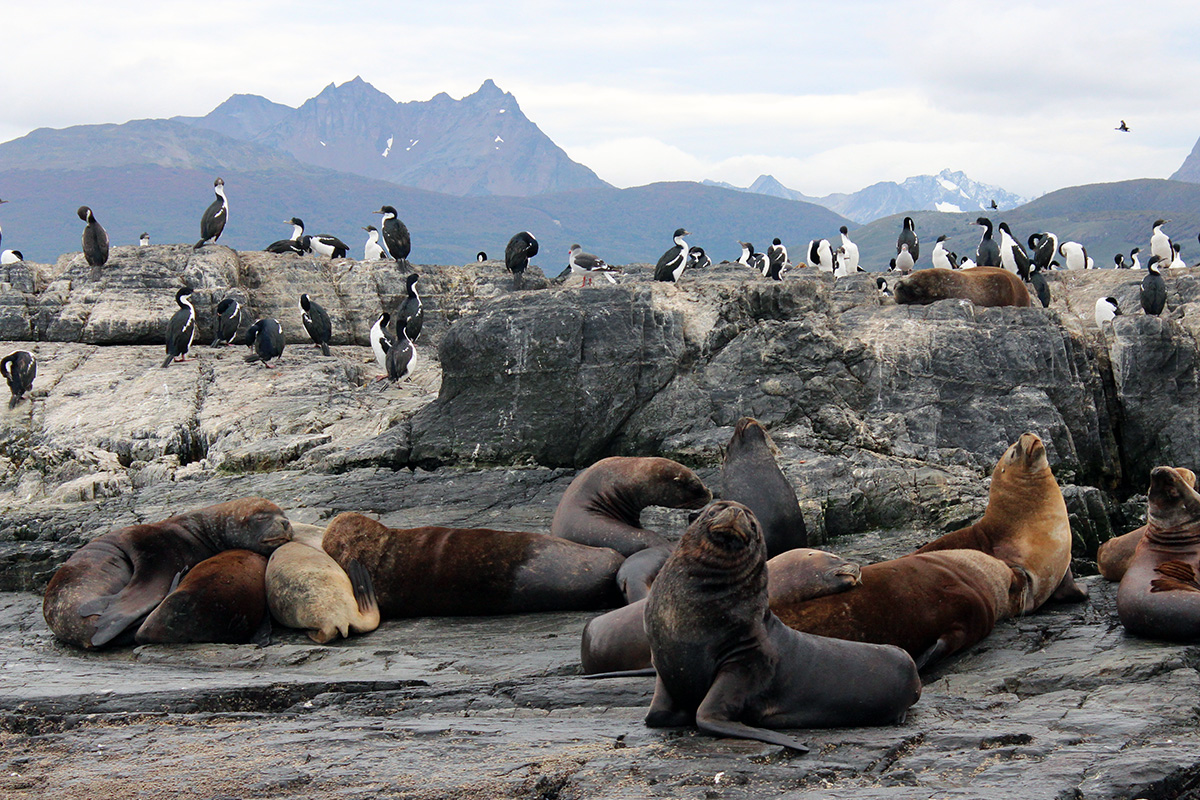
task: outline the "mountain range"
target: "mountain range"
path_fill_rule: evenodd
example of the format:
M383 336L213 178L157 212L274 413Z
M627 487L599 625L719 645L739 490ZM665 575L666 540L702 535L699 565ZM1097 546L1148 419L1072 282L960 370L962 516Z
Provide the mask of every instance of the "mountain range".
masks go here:
M254 95L235 95L207 115L39 130L0 145L0 197L13 201L0 207L5 247L21 249L30 260L53 261L60 253L78 251L81 225L73 212L82 203L92 207L116 244L134 243L143 230L157 243L196 241L200 215L212 199L212 179L225 178L232 218L220 242L239 249L258 249L290 232L284 220L296 215L309 222L309 232L340 235L358 255L374 210L385 204L396 206L413 233L413 261L419 263L468 263L480 249L498 258L512 233L530 229L539 238L546 271L555 275L566 262L566 248L575 241L612 263L654 262L670 244L671 231L682 225L695 232L688 241L706 248L715 260L736 258L739 239L755 242L761 250L778 235L799 262L809 238L836 238L844 224L862 247L865 266L886 268L903 213L917 218L925 264L937 234L946 233L959 253L973 253L980 229L968 225L993 198L1001 208L989 215L1008 220L1022 240L1035 228L1087 243L1101 266L1111 264L1111 253L1147 245L1150 221L1159 216L1172 217L1171 234L1186 245L1200 229L1200 185L1200 144L1171 180L1143 180L1063 189L1011 209L1021 198L950 171L872 186L853 194L810 198L763 175L748 189L678 181L617 190L571 159L523 115L514 97L489 81L459 101L442 94L424 102L398 103L358 77L339 86L331 84L297 109ZM853 220L891 214L861 226Z
M704 183L737 190L817 204L861 224L902 212L926 210L952 213L976 210L991 210L991 202L995 202L1000 212L1025 204L1026 199L998 187L974 181L961 172L946 169L935 175L913 176L900 183L880 182L850 194L836 193L820 197L809 196L785 186L771 175L761 175L748 187L742 188L726 183L708 181Z

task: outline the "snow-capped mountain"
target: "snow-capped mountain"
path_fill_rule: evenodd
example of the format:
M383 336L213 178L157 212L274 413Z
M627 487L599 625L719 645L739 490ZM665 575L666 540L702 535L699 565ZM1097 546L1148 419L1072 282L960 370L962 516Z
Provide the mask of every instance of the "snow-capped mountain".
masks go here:
M908 211L928 211L961 212L976 210L990 210L994 200L999 210L1007 210L1026 203L1027 199L995 186L974 181L961 172L946 169L935 175L912 176L901 183L879 182L852 194L835 193L822 197L809 196L785 186L770 175L761 175L749 188L741 189L725 183L705 182L724 187L782 198L810 202L823 206L857 222L865 224L873 220Z

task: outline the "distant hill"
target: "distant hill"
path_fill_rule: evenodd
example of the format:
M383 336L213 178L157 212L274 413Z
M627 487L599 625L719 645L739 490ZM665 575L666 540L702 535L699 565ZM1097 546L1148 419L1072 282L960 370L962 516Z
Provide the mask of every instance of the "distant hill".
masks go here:
M1183 181L1195 183L1200 183L1200 139L1198 139L1192 150L1178 170L1170 176L1171 180Z
M1002 212L1026 203L1026 199L998 187L974 181L961 172L946 169L935 175L912 176L901 183L879 182L851 194L837 193L815 198L786 187L771 175L762 175L745 190L726 183L704 182L711 185L818 204L857 222L864 224L890 215L918 210L953 212L989 209L994 199Z
M654 262L671 245L671 232L682 224L694 232L690 242L706 248L715 260L738 256L737 239L754 241L762 249L778 234L798 253L810 237L835 235L840 225L853 223L817 206L688 183L666 183L621 190L609 186L530 198L450 196L307 166L289 159L290 163L267 170L222 170L231 206L230 223L220 242L239 249L260 249L291 232L283 220L295 215L305 220L311 233L332 233L351 245L351 255L360 256L366 235L360 228L380 219L371 212L384 204L395 205L412 232L414 263L471 263L480 249L499 259L510 235L531 229L540 241L542 255L535 260L555 275L566 263L566 249L576 241L612 263ZM30 261L52 262L62 253L79 250L83 224L74 215L78 205L89 204L116 244L134 244L142 231L149 232L154 243L190 243L199 238L199 218L211 199L215 169L127 165L83 170L8 170L0 172L0 196L13 201L0 206L5 248L19 248Z
M487 79L476 92L456 101L443 92L430 100L399 103L358 77L339 86L331 84L296 109L253 95L235 95L202 118L176 117L176 121L218 132L226 136L266 146L291 155L303 163L413 187L462 196L526 196L607 185L588 168L573 161L522 112L514 96Z
M1134 246L1148 252L1152 223L1160 217L1173 220L1165 229L1182 247L1183 258L1190 264L1200 261L1200 245L1196 244L1200 228L1200 185L1171 180L1144 179L1066 188L1045 195L1018 208L1000 213L960 213L912 212L921 243L921 258L917 266L927 266L937 236L947 234L947 248L973 257L983 229L971 224L981 214L990 218L995 226L1006 220L1024 246L1031 232L1052 231L1063 241L1080 241L1099 267L1112 267L1115 252L1127 254ZM874 270L886 268L895 251L895 243L904 215L894 215L857 228L852 235L863 254L864 266Z

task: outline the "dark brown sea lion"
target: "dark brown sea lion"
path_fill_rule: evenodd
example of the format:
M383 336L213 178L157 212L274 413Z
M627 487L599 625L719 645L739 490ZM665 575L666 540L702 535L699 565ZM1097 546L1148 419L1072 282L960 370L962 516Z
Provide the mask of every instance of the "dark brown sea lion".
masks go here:
M174 516L160 522L130 526L101 535L78 550L58 569L46 589L43 607L45 619L57 637L67 643L90 649L112 644L131 644L138 627L170 590L174 577L223 550L243 548L265 555L291 538L291 525L279 507L263 498L243 498Z
M928 304L941 300L954 298L970 300L974 305L991 307L1002 306L1030 307L1032 301L1020 277L1004 269L989 267L976 267L964 270L955 270L936 268L917 270L895 283L894 290L896 304Z
M186 572L137 630L135 637L137 644L206 642L267 644L270 632L270 619L264 578L268 561L263 555L244 549L235 549L221 552L201 562Z
M729 500L712 503L690 526L657 577L646 605L645 623L658 683L645 724L653 728L694 724L702 731L715 735L754 739L803 751L807 747L795 737L768 729L874 725L900 722L919 697L921 685L913 659L900 648L812 636L786 627L768 608L766 551L761 529L750 509Z
M359 560L371 577L383 618L423 616L501 614L539 611L611 608L623 602L614 577L625 559L614 550L583 545L538 533L438 527L393 530L362 514L347 512L336 516L325 530L323 549L346 569L353 558Z
M367 633L376 629L380 622L380 612L369 573L355 558L349 562L349 569L345 570L321 548L306 543L290 542L277 549L272 555L266 570L267 601L273 618L285 626L307 630L309 638L318 643L325 644L339 636L347 639L351 633Z
M1120 581L1124 575L1139 543L1148 528L1144 525L1121 536L1114 536L1099 546L1097 553L1097 564L1101 575L1110 581ZM1193 489L1196 485L1196 474L1187 468L1175 467L1176 470Z
M956 549L974 549L987 553L1013 565L1023 567L1029 574L1033 608L1038 608L1054 595L1063 600L1084 599L1087 593L1075 585L1070 569L1071 547L1071 531L1065 501L1050 468L1042 441L1034 433L1026 433L1003 454L993 472L987 507L983 517L974 524L948 534L918 549L918 553Z
M1194 641L1200 638L1200 497L1186 476L1176 469L1162 466L1152 469L1148 498L1148 521L1146 530L1120 583L1117 595L1117 609L1121 622L1129 633L1141 637L1179 641Z
M1032 604L1026 571L977 550L949 550L906 555L900 558L862 567L861 584L846 592L798 602L772 602L771 609L791 628L819 635L855 641L897 645L907 651L921 669L985 638L1000 620L1026 613Z
M626 556L649 547L670 546L659 534L641 528L640 513L646 506L693 509L702 508L711 498L711 493L691 470L669 459L654 457L611 457L600 460L579 474L568 487L556 508L551 527L551 535L586 545L611 548Z
M618 571L616 578L619 587L627 603L633 603L646 597L657 573L670 554L671 548L662 546L643 549L627 557Z
M725 453L722 472L722 498L741 503L752 510L763 528L769 558L796 547L807 547L808 541L807 529L793 488L780 470L776 461L777 449L764 427L756 419L745 417L738 421Z
M644 600L636 600L628 605L593 618L585 626L581 641L581 664L585 674L641 670L651 666L649 642L643 626ZM848 590L859 582L860 566L831 553L807 548L795 548L767 561L769 601L771 605L792 603Z

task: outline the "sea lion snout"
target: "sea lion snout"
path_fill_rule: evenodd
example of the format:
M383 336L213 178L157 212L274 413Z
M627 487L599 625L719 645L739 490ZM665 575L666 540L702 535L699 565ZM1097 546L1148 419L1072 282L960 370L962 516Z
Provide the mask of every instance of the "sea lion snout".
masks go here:
M716 534L723 540L733 539L742 544L747 544L761 537L758 522L749 508L733 501L717 501L709 506L708 510L702 513L695 524L709 534Z

